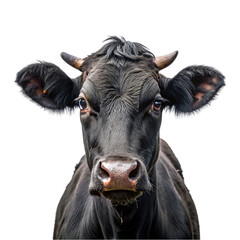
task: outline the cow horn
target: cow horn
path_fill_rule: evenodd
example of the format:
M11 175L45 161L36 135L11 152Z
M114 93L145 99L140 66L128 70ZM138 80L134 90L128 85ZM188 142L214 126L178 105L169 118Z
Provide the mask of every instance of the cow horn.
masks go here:
M84 61L83 59L79 58L76 57L67 53L63 52L61 54L62 59L67 63L73 67L79 70L80 70L80 68L82 64Z
M175 51L171 53L170 54L158 57L156 57L155 61L154 61L156 65L157 65L160 70L165 68L169 66L176 58L178 54L178 51Z

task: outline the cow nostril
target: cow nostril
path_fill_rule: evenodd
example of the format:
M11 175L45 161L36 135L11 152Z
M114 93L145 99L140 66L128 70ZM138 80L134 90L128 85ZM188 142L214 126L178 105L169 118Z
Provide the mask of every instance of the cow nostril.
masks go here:
M131 180L134 180L138 177L139 169L138 163L136 167L136 168L132 170L129 174L129 177L127 177Z
M101 162L100 165L100 170L99 174L102 179L110 178L110 176L108 172L109 171L106 171L103 167Z

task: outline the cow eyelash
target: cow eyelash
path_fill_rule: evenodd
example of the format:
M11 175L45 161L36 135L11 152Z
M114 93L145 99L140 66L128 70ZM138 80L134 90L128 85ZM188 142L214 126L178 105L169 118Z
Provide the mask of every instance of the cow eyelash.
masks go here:
M78 97L73 100L75 106L79 106L79 101L81 98L82 97Z

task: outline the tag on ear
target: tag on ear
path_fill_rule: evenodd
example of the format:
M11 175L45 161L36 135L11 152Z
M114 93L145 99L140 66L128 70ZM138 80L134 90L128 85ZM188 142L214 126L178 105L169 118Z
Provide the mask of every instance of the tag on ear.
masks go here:
M210 102L221 88L225 85L224 76L218 71L213 68L205 66L191 66L184 69L180 72L172 79L167 83L165 82L163 91L162 95L171 102L172 106L174 106L177 113L184 113L188 112L189 113L199 109Z

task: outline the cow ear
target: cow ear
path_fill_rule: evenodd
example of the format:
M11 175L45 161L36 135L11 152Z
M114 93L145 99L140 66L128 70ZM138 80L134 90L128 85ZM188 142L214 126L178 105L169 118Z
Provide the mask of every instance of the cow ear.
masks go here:
M170 102L170 106L175 108L176 113L190 113L202 108L202 107L210 102L221 88L225 85L224 80L224 76L218 71L213 68L205 66L191 66L184 69L180 72L172 79L163 79L161 89L162 87L162 96Z
M53 64L44 62L39 62L41 63L32 64L26 67L17 73L16 83L22 87L24 93L33 100L45 108L53 110L62 110L66 108L72 108L76 105L74 99L77 98L80 90L81 84L76 81L69 78L60 68Z

